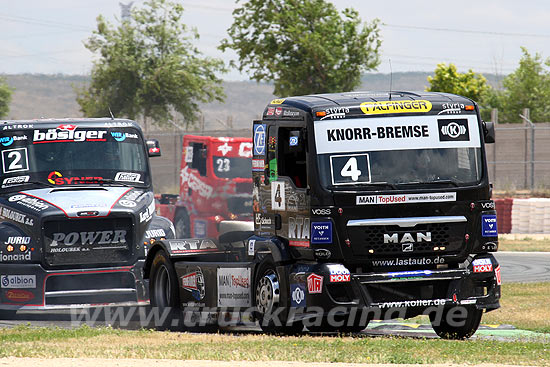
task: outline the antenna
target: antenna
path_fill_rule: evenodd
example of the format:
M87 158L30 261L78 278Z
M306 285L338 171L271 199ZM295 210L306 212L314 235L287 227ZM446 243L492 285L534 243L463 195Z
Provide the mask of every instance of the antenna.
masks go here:
M108 106L109 112L112 120L114 120L115 119L110 107L111 106Z
M392 85L393 74L391 62L391 58L389 59L390 73L390 80L389 95L389 99L391 102Z

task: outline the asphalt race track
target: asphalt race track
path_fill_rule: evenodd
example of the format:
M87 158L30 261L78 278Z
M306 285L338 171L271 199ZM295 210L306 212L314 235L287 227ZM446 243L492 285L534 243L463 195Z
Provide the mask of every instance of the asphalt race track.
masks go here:
M543 253L501 252L495 254L501 266L503 282L531 282L550 281L550 252ZM53 326L71 328L81 324L70 320L75 317L69 311L54 310L50 311L19 311L14 320L0 320L0 328L27 324L38 327L49 327ZM364 336L382 336L386 335L435 338L437 337L429 325L424 325L390 321L375 321L370 323L367 329L360 334ZM481 338L501 339L523 337L528 337L535 333L518 330L506 325L485 325L476 333L476 337ZM245 328L237 327L225 331L230 332L260 333L260 328ZM116 327L121 327L127 329L138 329L142 326L137 322L131 321L125 325L112 325ZM105 326L111 324L102 317L94 325Z

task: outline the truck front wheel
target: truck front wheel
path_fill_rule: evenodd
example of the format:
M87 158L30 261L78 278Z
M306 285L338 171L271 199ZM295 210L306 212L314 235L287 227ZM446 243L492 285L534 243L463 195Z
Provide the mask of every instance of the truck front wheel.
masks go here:
M161 250L156 254L151 267L151 277L149 285L149 290L151 305L158 313L162 324L157 326L163 328L169 328L178 326L180 320L178 319L180 306L178 281L176 273L173 265L165 252ZM167 317L163 320L163 316Z
M430 319L433 329L440 338L447 339L454 339L458 340L470 338L477 330L480 324L483 312L484 311L473 306L462 306L466 311L466 317L454 317L448 313L455 312L456 307L450 308L445 308L440 318L438 317L436 312L430 314Z
M296 334L302 331L303 325L302 321L292 322L287 322L289 309L282 304L280 288L279 286L280 282L275 266L270 259L266 259L259 266L255 280L255 303L259 317L259 324L263 331L268 333L283 334Z

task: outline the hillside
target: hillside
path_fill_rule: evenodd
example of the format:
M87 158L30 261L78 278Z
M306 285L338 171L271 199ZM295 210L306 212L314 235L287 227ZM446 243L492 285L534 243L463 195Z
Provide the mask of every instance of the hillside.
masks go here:
M10 107L9 119L29 119L43 117L78 117L83 116L76 101L76 94L73 87L81 87L89 80L87 76L69 75L19 74L15 75L4 75L9 85L15 89ZM250 122L258 117L268 101L274 98L272 86L267 83L246 82L224 82L224 88L227 96L224 103L218 102L200 105L200 109L204 117L206 130L214 130L225 129L228 124L236 129L245 128L250 128ZM393 74L392 90L424 90L428 84L427 79L429 72L401 72ZM388 90L390 86L390 74L372 73L363 76L361 90ZM493 86L497 85L501 78L491 74L484 75Z

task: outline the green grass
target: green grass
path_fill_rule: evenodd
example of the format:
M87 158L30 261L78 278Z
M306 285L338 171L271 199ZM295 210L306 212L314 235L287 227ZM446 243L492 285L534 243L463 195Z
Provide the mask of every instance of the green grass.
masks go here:
M423 363L446 363L474 364L481 363L546 365L550 362L550 344L532 341L502 342L482 340L456 341L385 337L379 338L302 336L298 337L280 337L264 335L200 334L170 332L159 332L146 330L136 331L124 331L107 328L93 329L86 327L69 330L42 328L18 327L20 328L2 330L2 341L0 345L0 357L14 356L19 357L60 358L148 358L171 359L248 360L252 361L277 360L312 362L400 363L418 364Z

